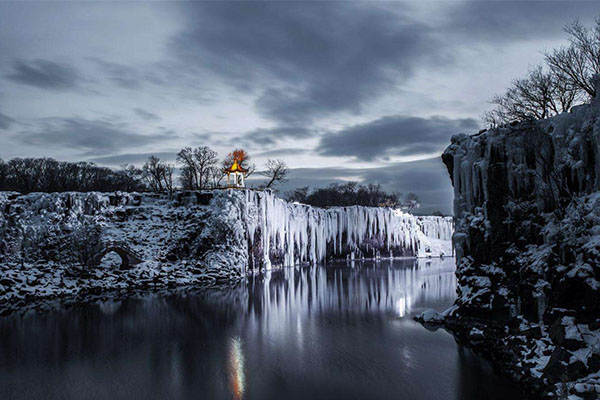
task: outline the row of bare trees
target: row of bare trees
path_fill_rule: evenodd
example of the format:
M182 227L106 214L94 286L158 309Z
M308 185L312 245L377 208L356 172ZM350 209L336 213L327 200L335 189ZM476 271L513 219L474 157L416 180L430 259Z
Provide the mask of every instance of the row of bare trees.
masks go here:
M333 183L326 187L311 190L307 187L298 188L285 194L289 201L296 201L318 207L349 206L357 205L375 207L401 207L409 212L419 206L419 199L417 195L413 193L409 193L404 196L400 193L386 193L380 184L373 184L363 185L356 182L349 182L345 183Z
M141 169L126 163L116 170L86 162L63 162L48 158L15 158L5 162L0 158L0 191L14 190L23 193L37 192L92 191L134 191L173 192L175 188L175 165L162 161L156 156L150 156ZM246 178L255 171L256 167L249 164L250 157L244 149L233 150L219 163L217 153L206 146L193 149L187 146L176 155L179 166L179 181L181 189L192 190L220 187L225 174L224 170L232 165L235 159L246 171ZM278 183L285 182L289 169L283 160L268 160L264 170L259 173L267 178L262 186L269 188Z
M141 180L141 171L132 166L125 166L121 169L116 171L109 168L99 166L86 162L64 162L55 160L51 158L14 158L6 162L0 159L0 190L9 191L17 191L22 193L41 192L88 191L135 191L144 190L145 186Z
M594 75L600 73L600 18L596 18L595 24L591 27L587 27L576 21L564 28L570 44L544 53L545 65L539 65L531 68L525 77L514 80L504 94L494 96L491 103L495 105L494 109L484 114L484 120L490 127L499 126L515 121L520 121L530 119L542 119L550 117L559 113L569 111L573 106L596 96L596 91L593 79Z
M236 149L226 155L224 159L219 162L217 153L208 146L202 146L195 148L187 147L181 150L177 155L177 161L180 166L180 172L179 181L181 188L188 190L195 190L220 187L225 176L225 170L233 165L236 160L245 171L245 179L255 172L256 168L255 164L250 164L250 157L247 151L243 149ZM281 183L286 181L289 169L284 161L279 159L275 160L269 159L266 164L264 170L259 173L267 178L266 183L261 187L272 188L276 183Z

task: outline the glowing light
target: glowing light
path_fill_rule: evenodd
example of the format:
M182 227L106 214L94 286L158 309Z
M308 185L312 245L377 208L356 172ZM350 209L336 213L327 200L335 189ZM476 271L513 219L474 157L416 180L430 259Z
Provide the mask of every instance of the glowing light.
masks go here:
M231 391L235 399L242 399L244 394L245 386L244 359L242 351L241 341L239 337L235 337L230 340L229 346L228 365L229 379Z

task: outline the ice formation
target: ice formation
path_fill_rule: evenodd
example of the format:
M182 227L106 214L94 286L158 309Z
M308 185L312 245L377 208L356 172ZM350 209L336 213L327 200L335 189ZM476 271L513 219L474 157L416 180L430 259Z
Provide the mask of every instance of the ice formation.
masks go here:
M395 209L355 206L349 207L317 208L297 203L290 203L278 198L268 191L259 191L247 190L222 192L228 196L238 197L237 201L242 209L242 217L245 222L250 247L259 247L262 251L262 267L270 268L273 256L282 255L281 264L288 265L305 262L314 263L323 262L328 256L361 255L376 258L383 252L393 256L393 249L404 249L406 254L410 254L420 257L446 255L451 255L450 241L453 227L452 217L417 217ZM445 246L438 243L444 241Z

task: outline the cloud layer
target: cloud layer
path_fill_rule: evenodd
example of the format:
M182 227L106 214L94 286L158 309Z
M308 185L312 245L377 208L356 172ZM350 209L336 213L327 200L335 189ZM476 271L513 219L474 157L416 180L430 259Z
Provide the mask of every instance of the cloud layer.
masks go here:
M452 119L441 117L422 118L406 116L387 116L367 123L349 127L323 137L317 148L320 154L327 156L351 156L361 160L370 161L384 157L420 155L441 152L448 143L451 136L461 132L472 132L478 130L479 122L473 118L459 119Z
M43 147L68 148L78 151L87 156L121 151L134 147L138 148L149 144L168 141L174 139L173 135L166 133L161 133L144 135L133 132L127 128L110 122L98 120L89 120L77 118L53 118L43 120L37 129L20 132L15 139L25 144Z
M449 182L439 160L429 158L443 150L452 134L477 132L481 113L489 108L488 99L543 58L539 51L566 43L561 27L577 18L589 25L600 12L600 2L568 2L460 1L447 2L215 2L135 3L87 2L65 3L0 2L0 157L48 156L73 160L83 158L113 166L126 162L141 163L153 152L172 162L174 152L185 146L209 145L223 156L237 146L248 149L259 169L268 158L283 158L293 169L291 184L325 184L332 180L356 179L383 183L388 190L419 191L421 195L448 202ZM398 161L428 158L407 164Z
M12 72L7 75L7 78L15 82L44 89L59 90L64 90L76 88L80 78L77 72L71 67L65 64L58 63L42 59L30 60L32 61L18 60L13 61Z

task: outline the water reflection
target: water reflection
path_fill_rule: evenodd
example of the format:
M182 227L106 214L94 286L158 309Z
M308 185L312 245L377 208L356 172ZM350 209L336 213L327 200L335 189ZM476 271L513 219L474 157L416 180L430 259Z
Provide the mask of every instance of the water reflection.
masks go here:
M411 320L411 316L426 308L444 309L453 302L456 285L453 260L403 260L330 265L326 268L290 268L254 277L235 288L152 295L115 302L104 302L41 314L0 318L0 398L97 399L270 399L498 399L519 397L514 386L493 374L489 366L467 350L459 349L450 335L443 331L429 332Z
M243 398L245 382L244 361L244 357L242 351L241 341L239 337L230 338L229 349L229 353L228 357L230 389L235 399L241 399Z

